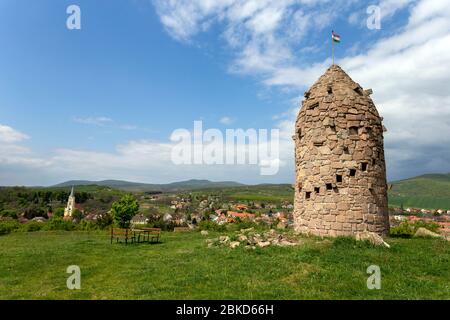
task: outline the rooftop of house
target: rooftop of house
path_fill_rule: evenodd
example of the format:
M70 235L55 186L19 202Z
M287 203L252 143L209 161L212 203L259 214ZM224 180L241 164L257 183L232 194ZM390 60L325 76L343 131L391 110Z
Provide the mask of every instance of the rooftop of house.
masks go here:
M243 218L251 218L255 217L255 214L247 213L241 213L230 211L227 212L227 213L229 216Z

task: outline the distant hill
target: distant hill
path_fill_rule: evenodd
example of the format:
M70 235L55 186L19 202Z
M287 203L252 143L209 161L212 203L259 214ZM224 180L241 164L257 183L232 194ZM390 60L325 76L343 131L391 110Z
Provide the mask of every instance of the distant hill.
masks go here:
M413 207L431 209L450 209L450 173L446 174L428 174L404 180L392 182L393 186L392 190L389 193L389 204L395 206L400 206L403 204L404 207Z
M258 185L250 186L231 181L215 182L207 180L191 180L166 184L150 184L130 182L117 180L91 181L78 180L76 181L69 181L59 184L53 187L88 186L102 186L130 192L170 192L190 190L195 190L208 192L212 189L216 189L226 196L233 200L272 201L292 201L294 196L294 192L291 186L285 184L275 185ZM450 173L448 174L428 174L408 179L398 181L390 182L394 186L389 192L389 205L398 207L402 205L406 208L411 207L431 209L443 209L450 210Z
M244 184L230 181L214 182L207 180L194 180L183 181L166 184L151 184L132 182L117 180L90 181L84 180L74 180L61 183L51 187L60 187L83 186L91 185L104 186L125 191L144 192L155 192L159 191L163 192L188 190L208 188L220 188L244 186Z

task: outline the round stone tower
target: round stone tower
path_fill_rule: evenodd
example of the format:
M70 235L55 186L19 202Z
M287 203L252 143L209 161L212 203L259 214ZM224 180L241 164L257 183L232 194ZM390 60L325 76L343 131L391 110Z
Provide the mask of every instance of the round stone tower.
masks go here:
M367 231L387 235L389 228L386 173L383 140L384 129L382 121L370 96L372 89L364 90L356 83L337 65L332 65L307 92L296 122L295 133L295 152L296 174L294 221L296 231L319 236L352 236L359 232Z

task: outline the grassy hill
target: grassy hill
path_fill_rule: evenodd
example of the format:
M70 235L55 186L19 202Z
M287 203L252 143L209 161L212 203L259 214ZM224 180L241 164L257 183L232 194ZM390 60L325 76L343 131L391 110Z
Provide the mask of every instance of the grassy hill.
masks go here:
M389 203L393 206L400 206L402 203L404 207L414 207L432 209L450 209L450 173L446 174L428 174L404 180L393 182L393 187L389 194Z
M285 184L263 184L261 185L231 187L219 189L210 189L208 188L196 190L195 193L200 194L218 194L224 199L235 201L276 202L280 202L287 201L292 202L294 197L294 191L291 185Z
M167 192L187 190L192 190L202 188L219 188L241 186L244 185L236 182L229 181L215 182L207 180L194 180L183 181L166 184L152 184L132 182L117 180L90 181L82 180L75 180L69 181L53 186L54 187L88 186L89 185L104 186L121 190L131 192Z

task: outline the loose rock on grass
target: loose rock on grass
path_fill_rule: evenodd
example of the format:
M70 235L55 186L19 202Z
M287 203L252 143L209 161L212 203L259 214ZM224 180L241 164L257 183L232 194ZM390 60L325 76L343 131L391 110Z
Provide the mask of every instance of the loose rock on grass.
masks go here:
M254 228L248 229L243 229L238 232L230 238L230 236L221 236L215 239L206 239L209 248L214 247L229 247L233 249L241 246L241 245L247 249L255 249L256 247L263 248L271 246L278 246L283 247L300 245L300 241L286 234L280 233L273 229L269 231L262 233L255 233Z

